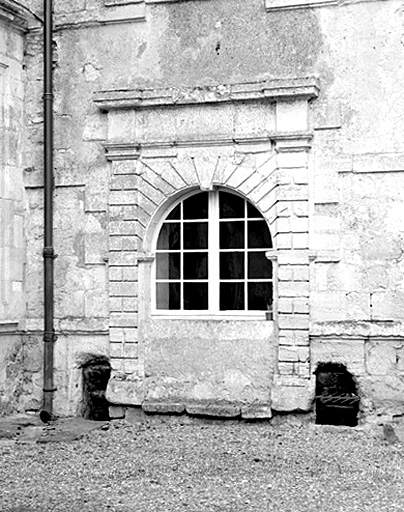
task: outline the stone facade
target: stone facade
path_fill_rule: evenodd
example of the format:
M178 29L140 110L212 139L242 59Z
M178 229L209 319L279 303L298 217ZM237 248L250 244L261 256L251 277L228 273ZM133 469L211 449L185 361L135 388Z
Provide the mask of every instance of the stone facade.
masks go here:
M58 414L73 414L80 411L82 366L90 356L108 356L113 369L106 396L114 406L142 406L145 411L270 418L272 411L309 411L313 406L316 368L319 363L344 363L358 385L363 416L403 414L404 368L401 354L404 345L403 218L404 155L402 117L404 101L400 92L404 79L399 63L402 52L403 14L398 0L352 2L275 0L80 0L55 3L55 253L55 324L58 336L55 348L56 384L55 407ZM17 11L7 0L0 1L0 64L2 128L1 182L0 265L1 398L5 411L39 408L41 397L41 332L43 319L42 254L43 204L42 31L40 23L42 1L33 0ZM274 265L275 300L272 318L237 318L163 317L152 307L156 238L162 221L173 203L193 191L231 190L250 200L267 222L274 245L265 255Z
M39 371L41 364L37 364L37 356L32 351L32 339L28 338L24 340L20 332L24 328L26 315L25 298L25 262L26 258L24 234L25 214L25 197L22 173L24 146L24 75L22 70L25 20L18 12L0 9L0 191L0 361L0 407L6 412L11 412L14 407L24 407L30 403L31 395L36 390L35 373ZM23 361L28 352L32 357L26 367Z

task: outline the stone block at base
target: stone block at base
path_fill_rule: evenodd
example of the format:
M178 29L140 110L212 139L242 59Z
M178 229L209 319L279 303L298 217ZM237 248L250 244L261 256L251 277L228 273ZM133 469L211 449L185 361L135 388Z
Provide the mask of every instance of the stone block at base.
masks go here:
M284 412L300 411L307 412L312 408L315 393L314 392L314 382L307 380L307 386L288 386L276 384L276 382L272 390L272 404L271 406L273 411Z
M244 419L272 419L272 413L271 406L267 405L256 405L254 406L243 406L241 409L241 417Z
M147 416L141 407L127 407L126 410L125 416L125 420L133 424L145 423L149 420L147 420Z
M174 403L152 402L145 402L142 404L142 408L146 413L157 414L182 414L185 410L185 406L182 404Z
M121 419L125 418L125 411L124 407L115 405L110 405L109 408L109 418L112 420L117 419Z
M233 418L240 416L240 406L229 404L195 404L193 405L188 405L185 407L186 413L190 415L201 416L205 416Z
M107 400L112 404L120 404L140 406L143 400L143 382L141 378L135 375L128 375L120 373L112 374L107 386L106 395Z

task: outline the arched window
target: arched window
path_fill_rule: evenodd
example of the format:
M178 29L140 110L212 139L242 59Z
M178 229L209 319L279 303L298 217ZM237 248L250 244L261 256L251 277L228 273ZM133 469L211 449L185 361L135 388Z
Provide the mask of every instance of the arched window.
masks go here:
M193 312L215 314L272 310L273 284L272 263L265 257L265 251L272 247L271 237L265 220L256 208L244 198L232 193L221 191L197 193L177 204L166 217L161 227L157 241L155 269L155 307L158 312Z

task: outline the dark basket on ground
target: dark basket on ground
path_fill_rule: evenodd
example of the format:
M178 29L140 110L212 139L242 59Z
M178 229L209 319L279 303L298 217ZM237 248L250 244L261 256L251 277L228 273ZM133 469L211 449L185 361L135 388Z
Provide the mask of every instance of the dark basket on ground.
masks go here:
M330 395L326 396L316 396L316 424L323 424L339 425L352 426L356 426L358 422L357 418L359 410L359 404L360 400L358 396L354 395Z

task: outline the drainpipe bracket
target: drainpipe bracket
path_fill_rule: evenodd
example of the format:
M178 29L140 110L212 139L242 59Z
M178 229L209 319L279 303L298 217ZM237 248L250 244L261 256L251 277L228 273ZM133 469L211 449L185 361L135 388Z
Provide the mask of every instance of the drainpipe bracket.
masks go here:
M50 342L55 342L58 338L58 336L53 332L44 332L43 339L43 340L45 343Z
M46 258L56 259L58 256L58 255L54 253L54 248L52 247L44 247L43 252L43 257Z

